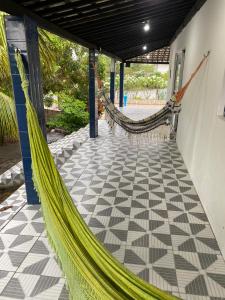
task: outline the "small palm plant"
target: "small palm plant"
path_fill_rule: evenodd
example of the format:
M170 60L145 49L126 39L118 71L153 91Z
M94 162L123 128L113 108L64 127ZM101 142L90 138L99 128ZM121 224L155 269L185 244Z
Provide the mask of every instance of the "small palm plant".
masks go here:
M0 12L0 144L1 144L7 141L12 142L18 141L18 133L15 106L13 98L12 86L10 73L10 69L7 50L7 45L5 33L4 17L5 13ZM41 29L39 29L39 46L42 65L42 69L44 70L44 73L50 76L55 61L54 56L53 49L51 46L51 39L48 33Z

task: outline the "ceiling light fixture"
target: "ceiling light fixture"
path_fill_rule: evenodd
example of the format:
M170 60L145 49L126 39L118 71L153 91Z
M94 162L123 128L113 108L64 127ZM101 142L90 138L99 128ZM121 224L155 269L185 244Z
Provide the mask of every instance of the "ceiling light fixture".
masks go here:
M143 28L145 32L148 32L150 29L150 25L148 21L145 23L144 24Z
M147 45L145 45L141 48L145 51L147 50Z

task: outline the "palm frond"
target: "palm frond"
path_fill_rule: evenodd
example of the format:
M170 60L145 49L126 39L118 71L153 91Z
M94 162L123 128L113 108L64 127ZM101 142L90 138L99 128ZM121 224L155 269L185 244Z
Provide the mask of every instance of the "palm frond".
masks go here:
M41 61L46 71L45 74L47 73L50 77L52 74L56 59L55 60L54 50L52 44L51 38L49 34L44 30L42 29L40 29L38 30L39 34L39 46Z
M4 17L5 13L1 12L0 13L0 79L5 79L10 78L10 71L8 59L7 49L7 45L5 33L4 24Z
M0 143L2 143L6 141L14 142L18 140L18 132L16 115L15 106L13 99L4 94L5 93L0 92Z

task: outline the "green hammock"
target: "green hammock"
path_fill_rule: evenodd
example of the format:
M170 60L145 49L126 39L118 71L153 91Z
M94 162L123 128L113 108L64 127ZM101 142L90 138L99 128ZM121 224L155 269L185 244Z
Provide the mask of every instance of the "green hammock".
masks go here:
M133 299L137 300L146 299L177 299L177 298L162 291L144 281L128 270L111 255L97 239L88 227L80 215L73 202L56 167L41 130L39 126L36 113L30 101L28 92L29 84L26 76L21 54L17 51L16 58L26 102L28 129L30 144L32 161L33 179L35 186L41 201L43 215L45 222L49 240L56 253L58 260L66 278L70 295L70 299L76 300L97 299L102 300Z

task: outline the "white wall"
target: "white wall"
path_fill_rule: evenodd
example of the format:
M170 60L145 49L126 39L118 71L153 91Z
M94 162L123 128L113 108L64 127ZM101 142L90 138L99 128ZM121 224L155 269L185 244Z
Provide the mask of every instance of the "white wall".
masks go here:
M169 68L169 65L167 64L159 64L155 65L157 66L157 71L164 73L168 72Z
M179 35L172 45L171 58L171 72L173 75L173 69L175 53L186 48L184 71L184 78L183 83L187 80L202 58L204 53L211 51L207 64L203 66L200 72L191 84L182 102L182 111L180 115L177 136L177 143L206 212L220 246L222 252L225 258L225 117L218 117L218 112L222 115L225 102L225 0L208 0L201 9ZM169 91L171 91L172 81L171 79Z

